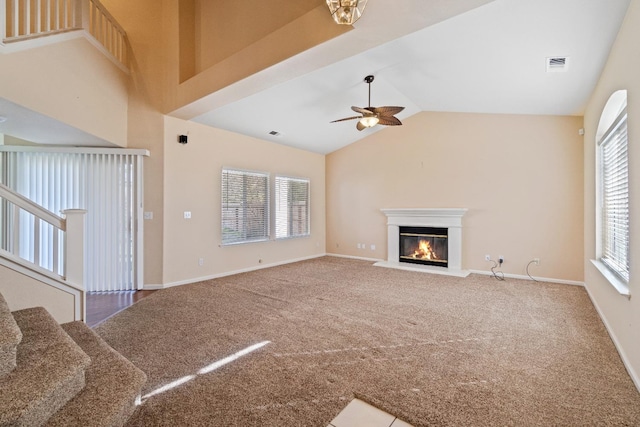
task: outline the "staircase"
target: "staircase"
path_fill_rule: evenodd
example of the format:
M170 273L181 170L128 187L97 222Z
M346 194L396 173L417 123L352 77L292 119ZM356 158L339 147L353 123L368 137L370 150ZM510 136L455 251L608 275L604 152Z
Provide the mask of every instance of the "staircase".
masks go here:
M134 412L142 387L146 381L146 375L111 347L80 320L59 325L43 307L37 307L11 312L4 298L0 294L0 426L122 426Z

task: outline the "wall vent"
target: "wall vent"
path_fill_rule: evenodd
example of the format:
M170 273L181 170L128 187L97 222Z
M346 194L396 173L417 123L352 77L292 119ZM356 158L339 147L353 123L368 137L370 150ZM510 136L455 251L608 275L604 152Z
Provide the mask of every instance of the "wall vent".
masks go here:
M567 71L568 67L569 59L568 57L560 56L553 57L546 57L546 72L563 72Z

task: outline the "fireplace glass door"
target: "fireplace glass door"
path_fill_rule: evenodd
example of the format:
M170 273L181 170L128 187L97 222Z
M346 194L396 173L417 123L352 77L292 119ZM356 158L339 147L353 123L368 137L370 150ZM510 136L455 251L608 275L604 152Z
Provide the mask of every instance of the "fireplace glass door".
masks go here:
M448 262L448 232L447 228L426 227L399 227L399 262L446 267Z

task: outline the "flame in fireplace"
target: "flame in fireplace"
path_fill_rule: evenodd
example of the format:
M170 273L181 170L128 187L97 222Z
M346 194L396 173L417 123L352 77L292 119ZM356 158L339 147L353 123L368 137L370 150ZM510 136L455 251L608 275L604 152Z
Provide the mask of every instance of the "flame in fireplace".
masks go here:
M416 249L411 257L417 259L426 259L433 260L438 259L437 255L431 247L429 241L425 240L420 240L418 249Z

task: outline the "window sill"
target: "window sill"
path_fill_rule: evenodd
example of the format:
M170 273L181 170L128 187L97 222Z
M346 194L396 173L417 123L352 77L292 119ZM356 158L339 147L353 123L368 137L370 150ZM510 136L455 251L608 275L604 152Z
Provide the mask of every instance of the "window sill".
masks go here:
M276 237L275 241L280 241L294 239L302 238L306 238L310 237L310 234L305 234L303 235L298 235L282 237Z
M598 260L591 260L592 263L610 284L616 289L618 293L625 296L629 298L631 296L628 283L627 283L621 279L608 268L605 264Z
M247 240L230 242L223 242L219 245L220 247L231 246L241 245L255 243L267 242L271 240L268 238L264 238L266 239Z

